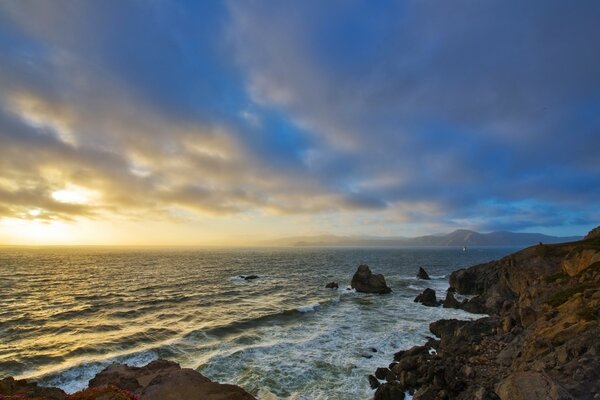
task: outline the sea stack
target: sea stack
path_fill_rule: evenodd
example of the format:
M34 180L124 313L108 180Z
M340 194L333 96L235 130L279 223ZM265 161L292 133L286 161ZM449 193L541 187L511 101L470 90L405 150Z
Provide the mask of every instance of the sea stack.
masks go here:
M391 288L387 286L384 276L381 274L373 274L368 265L360 265L358 268L351 281L351 287L360 292L369 293L386 294L391 292Z
M430 280L430 278L428 274L425 270L424 268L420 267L418 272L417 274L417 278L420 279L426 280Z

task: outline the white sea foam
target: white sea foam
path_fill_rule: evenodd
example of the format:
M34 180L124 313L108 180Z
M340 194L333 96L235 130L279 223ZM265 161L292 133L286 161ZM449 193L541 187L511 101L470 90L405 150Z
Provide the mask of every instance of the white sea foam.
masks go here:
M320 303L309 304L311 305L302 306L297 308L297 311L304 313L308 312L312 312L316 310L316 308L320 307L321 306Z

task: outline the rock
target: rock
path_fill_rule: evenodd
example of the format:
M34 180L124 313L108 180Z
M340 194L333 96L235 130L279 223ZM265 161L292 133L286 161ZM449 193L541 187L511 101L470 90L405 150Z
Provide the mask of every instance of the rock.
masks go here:
M430 306L435 307L440 305L436 298L436 295L434 290L429 288L427 288L413 300L415 301L413 302L417 302L421 303L426 306Z
M578 274L592 265L596 263L600 262L600 250L594 249L581 249L583 250L574 251L569 254L565 258L562 263L562 269L570 276L574 276Z
M132 367L121 364L113 364L96 375L89 383L90 388L96 388L111 385L133 392L145 400L176 400L180 399L195 400L251 400L255 398L238 386L221 384L211 381L195 370L185 368L183 369L176 363L164 360L156 360L143 367Z
M420 267L417 274L417 278L420 279L426 280L430 280L430 278L427 272L426 272L424 268Z
M369 293L386 294L391 292L391 290L387 285L384 276L381 274L373 274L368 265L360 265L357 271L352 278L350 286L359 292Z
M0 399L8 398L9 399L33 399L56 400L65 400L67 397L66 393L60 389L49 387L40 387L34 382L30 382L26 380L16 380L11 377L0 379Z
M381 384L375 393L374 400L404 400L405 396L404 390L398 382L388 383Z
M585 237L584 240L599 238L600 238L600 226L598 226L590 231Z
M338 283L334 282L332 282L328 283L325 287L331 289L337 289L339 288Z
M368 375L368 379L371 389L376 389L380 386L380 382L379 381L376 377L372 375Z
M477 275L473 271L466 269L462 269L452 273L449 280L450 286L456 290L460 294L466 295L470 295L477 294Z
M567 391L558 385L545 374L538 372L527 371L523 372L516 372L511 374L499 383L496 389L496 394L503 400L529 400L533 399L556 400L572 400L573 398Z
M380 380L384 380L387 374L390 370L389 368L381 367L379 368L377 368L375 372L375 377Z
M242 278L246 280L247 281L257 279L260 277L256 275L252 275L242 276L244 275L240 276Z
M454 288L450 287L447 292L445 300L443 302L443 307L446 308L460 308L461 304L454 296L454 294L456 290Z

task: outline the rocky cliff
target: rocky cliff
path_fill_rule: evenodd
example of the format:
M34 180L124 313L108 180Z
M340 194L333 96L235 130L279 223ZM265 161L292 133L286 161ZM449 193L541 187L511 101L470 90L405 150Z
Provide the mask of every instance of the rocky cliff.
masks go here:
M489 315L476 321L442 320L431 324L430 331L441 339L430 339L427 344L397 354L386 375L387 382L379 387L375 394L375 399L403 399L405 391L414 392L414 400L453 399L549 400L554 399L600 399L600 231L597 227L582 241L551 245L539 244L495 261L456 271L450 277L451 293L444 304ZM474 296L469 300L460 302L453 298L453 293Z

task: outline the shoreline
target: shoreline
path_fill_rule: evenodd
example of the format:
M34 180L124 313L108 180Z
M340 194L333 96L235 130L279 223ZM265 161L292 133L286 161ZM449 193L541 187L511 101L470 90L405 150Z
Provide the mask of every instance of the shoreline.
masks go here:
M455 271L451 274L449 293L444 302L445 306L489 315L473 321L440 320L430 324L430 331L440 339L432 338L423 346L418 346L396 353L391 364L377 369L369 379L386 382L378 386L373 397L377 400L404 399L404 392L413 393L413 400L459 399L494 400L576 399L591 400L600 399L600 326L600 234L596 228L581 241L549 245L540 244L520 251L498 260ZM474 296L461 302L454 298L453 291L460 295Z

